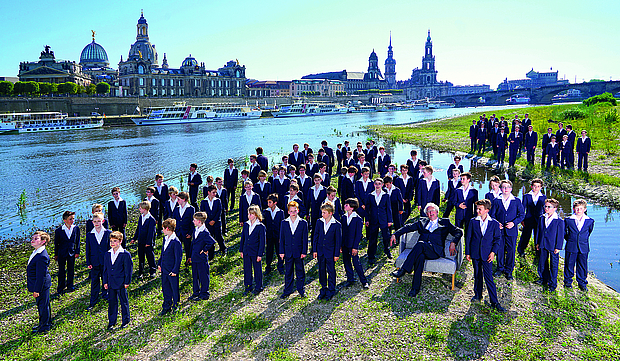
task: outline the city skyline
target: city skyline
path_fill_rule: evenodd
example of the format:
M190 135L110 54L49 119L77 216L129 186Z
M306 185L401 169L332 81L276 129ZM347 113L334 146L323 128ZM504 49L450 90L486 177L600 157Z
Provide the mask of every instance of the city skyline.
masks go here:
M298 79L307 74L332 71L366 71L370 54L373 50L377 53L381 67L386 58L390 30L396 63L396 80L407 80L413 69L421 66L427 30L431 30L439 80L452 82L456 85L487 84L494 88L505 79L522 79L531 68L537 71L559 70L559 77L578 82L595 78L606 80L620 78L617 67L620 51L614 45L614 34L606 28L620 6L608 0L594 4L522 1L517 4L497 4L491 1L472 1L465 8L460 1L441 1L421 7L408 2L394 1L381 12L364 2L343 1L335 4L323 1L309 3L249 2L201 4L172 12L169 4L160 1L138 2L130 8L115 0L103 10L91 5L59 10L43 2L35 1L29 4L31 17L22 20L21 9L4 9L8 31L0 35L0 49L5 50L0 61L0 76L15 77L21 61L35 61L45 45L50 45L57 58L79 62L80 51L91 41L91 29L97 32L96 41L106 49L112 67L116 69L121 56L126 59L130 46L135 40L135 27L142 8L149 25L149 35L159 54L160 62L165 52L171 67L177 67L190 54L209 69L216 69L235 59L247 67L246 77L262 80L285 80ZM49 21L49 29L42 33L40 27L45 25L44 17L57 18L58 22ZM60 16L75 19L61 24ZM97 14L92 19L84 14Z

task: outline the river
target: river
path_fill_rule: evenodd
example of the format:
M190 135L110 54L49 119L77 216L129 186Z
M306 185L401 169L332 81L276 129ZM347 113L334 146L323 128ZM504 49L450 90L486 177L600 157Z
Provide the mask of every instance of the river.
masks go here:
M0 197L3 201L0 211L0 245L13 243L17 239L21 239L35 228L44 228L60 224L63 210L75 210L79 218L89 217L92 203L106 204L111 198L110 190L114 186L121 187L121 196L131 204L136 204L144 195L145 187L154 184L154 175L162 172L168 185L181 186L181 178L185 181L190 163L197 163L204 180L206 175L221 176L228 158L233 158L240 169L257 146L262 146L271 164L283 155L291 152L293 143L309 143L315 152L324 138L332 148L346 139L354 146L357 141L365 142L368 137L361 127L376 124L401 124L465 114L481 111L490 112L501 107L478 107L380 113L363 113L304 118L263 118L255 120L164 126L105 128L95 130L4 135L0 138ZM590 257L591 270L616 290L620 290L620 257L611 235L620 232L619 212L608 212L605 207L592 206L588 213L596 222ZM432 166L445 170L452 160L450 154L419 149L423 159L430 159ZM387 150L397 164L405 163L410 150L419 148L403 144L386 144ZM486 193L488 176L482 171L476 171L475 178L476 186ZM564 208L570 209L570 196L558 195ZM445 188L446 177L445 172L438 172L438 177ZM18 212L21 194L25 207L24 211Z

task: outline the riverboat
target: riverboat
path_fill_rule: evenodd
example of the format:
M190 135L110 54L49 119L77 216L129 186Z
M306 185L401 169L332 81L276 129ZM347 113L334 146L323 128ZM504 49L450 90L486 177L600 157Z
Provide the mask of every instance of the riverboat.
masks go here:
M203 104L199 106L188 105L184 102L174 102L172 106L162 107L155 107L148 109L146 118L131 118L135 124L140 126L147 125L164 125L194 123L222 121L259 118L262 113L260 110L245 105L219 104Z
M317 116L348 113L349 108L337 103L321 103L323 102L309 103L303 102L301 103L297 103L282 106L279 110L271 112L274 117L285 117L308 116Z
M520 95L516 95L507 99L506 100L506 104L512 105L515 104L529 104L530 100L530 98L526 96Z
M95 119L88 117L68 117L67 113L57 112L29 112L25 113L9 113L0 115L0 121L3 125L13 123L13 131L17 131L21 133L45 132L67 130L78 130L98 128L103 127L103 118ZM10 128L10 125L5 126Z
M449 108L453 108L455 107L455 103L450 103L443 101L429 101L428 104L428 109L438 109Z
M377 107L373 105L360 105L356 106L349 106L348 108L348 112L351 113L358 113L375 112L377 111Z
M13 121L4 121L0 122L0 134L3 134L13 132L17 132L16 123Z

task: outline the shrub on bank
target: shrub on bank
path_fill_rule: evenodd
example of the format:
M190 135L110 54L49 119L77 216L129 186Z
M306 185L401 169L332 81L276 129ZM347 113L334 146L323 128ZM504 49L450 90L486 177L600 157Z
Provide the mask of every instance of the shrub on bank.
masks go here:
M617 104L617 101L610 92L605 92L605 93L593 96L584 100L583 103L584 105L589 106L599 103L609 103L614 106L618 105Z
M582 119L586 118L587 114L584 111L577 108L574 108L563 111L561 114L560 112L560 117L564 120L571 120Z

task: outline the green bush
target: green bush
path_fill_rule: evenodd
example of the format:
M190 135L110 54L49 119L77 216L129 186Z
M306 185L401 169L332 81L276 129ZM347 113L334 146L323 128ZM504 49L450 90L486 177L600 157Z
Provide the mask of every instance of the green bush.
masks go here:
M599 103L609 103L614 106L618 105L617 104L617 101L613 96L611 93L607 92L605 93L593 96L584 100L583 104L587 106L593 105Z
M568 109L560 113L559 116L564 120L568 120L583 119L587 117L587 114L582 110L575 108L571 109Z

